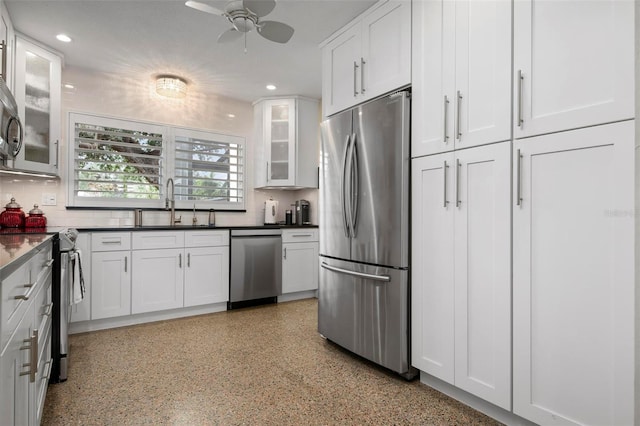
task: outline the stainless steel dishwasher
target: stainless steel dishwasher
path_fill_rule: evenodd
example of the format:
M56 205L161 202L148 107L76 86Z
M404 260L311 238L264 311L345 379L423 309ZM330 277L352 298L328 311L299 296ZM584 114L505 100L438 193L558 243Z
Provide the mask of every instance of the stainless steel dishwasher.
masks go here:
M277 302L277 298L282 292L282 238L280 229L232 229L230 245L231 249L230 260L231 264L230 273L230 283L228 309L238 308L260 304Z

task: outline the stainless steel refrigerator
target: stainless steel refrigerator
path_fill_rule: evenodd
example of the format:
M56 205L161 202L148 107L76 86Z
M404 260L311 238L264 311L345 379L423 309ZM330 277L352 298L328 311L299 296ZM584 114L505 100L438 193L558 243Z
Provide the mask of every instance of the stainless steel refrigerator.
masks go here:
M409 92L402 91L370 102L331 117L320 124L322 133L319 212L320 222L320 269L318 330L324 337L356 354L410 378L416 373L410 365L409 292L409 178L410 154L409 150L410 112Z

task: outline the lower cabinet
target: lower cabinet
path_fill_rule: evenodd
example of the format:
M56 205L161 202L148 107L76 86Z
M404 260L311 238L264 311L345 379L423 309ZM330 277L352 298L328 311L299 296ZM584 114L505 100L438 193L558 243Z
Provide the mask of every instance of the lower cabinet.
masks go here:
M132 301L131 313L134 314L179 308L183 306L183 284L184 264L182 248L163 248L152 250L133 250L132 257L134 268L132 276L132 289L131 293ZM134 235L134 249L136 239Z
M282 266L282 293L284 294L305 291L317 290L319 277L319 251L318 234L317 229L288 230L283 228L282 235L283 242L282 247L283 268Z
M2 285L3 302L10 300L18 301L15 321L8 321L3 317L1 326L4 336L5 330L9 335L8 341L3 341L0 353L0 418L3 425L36 425L40 424L52 361L51 355L52 301L51 291L52 275L51 244L46 242L44 247L37 248L38 254L34 256L9 277L8 282L16 275L22 284L7 294L4 280Z
M186 255L186 268L184 271L184 307L225 302L229 300L229 246L223 247L190 247L185 249Z
M628 121L514 141L514 162L513 255L513 401L515 414L544 425L572 424L629 425L639 422L634 417L634 326L634 298L637 292L634 280L634 223L637 212L634 208L634 121Z
M510 162L511 144L506 142L436 155L417 158L412 161L412 362L415 367L507 410L511 409L511 349L510 188Z
M92 252L91 257L91 319L95 320L131 314L131 251L108 251L106 252Z

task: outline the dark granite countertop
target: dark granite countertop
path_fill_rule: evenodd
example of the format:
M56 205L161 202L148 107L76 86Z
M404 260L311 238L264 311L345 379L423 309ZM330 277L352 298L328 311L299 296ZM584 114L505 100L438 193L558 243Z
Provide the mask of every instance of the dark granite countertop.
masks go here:
M80 227L75 229L81 232L127 232L168 230L175 231L200 230L220 230L243 229L285 229L318 228L318 225L291 225L277 224L275 225L257 225L253 226L249 225L245 226L215 226L211 227L206 225L178 225L174 226L166 225L154 225L132 226L110 227Z

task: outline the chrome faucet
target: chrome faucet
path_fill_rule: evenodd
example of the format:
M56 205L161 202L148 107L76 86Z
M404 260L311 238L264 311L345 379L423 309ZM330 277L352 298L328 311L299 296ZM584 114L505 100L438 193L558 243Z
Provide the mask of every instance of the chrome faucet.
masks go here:
M171 211L170 216L170 226L174 226L177 223L181 223L181 216L176 219L175 216L175 210L174 181L172 178L168 178L166 185L166 190L165 209ZM169 188L171 188L171 197L169 197Z

